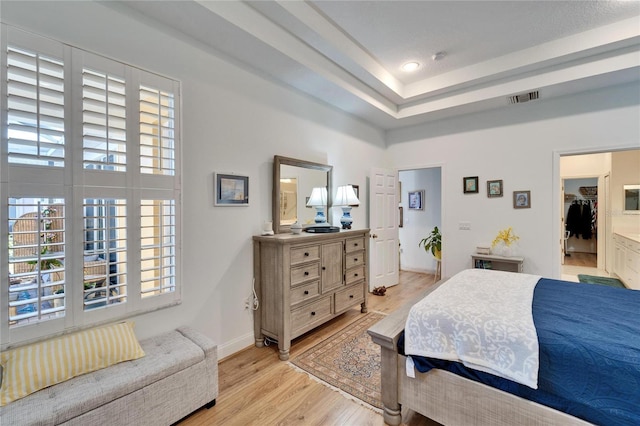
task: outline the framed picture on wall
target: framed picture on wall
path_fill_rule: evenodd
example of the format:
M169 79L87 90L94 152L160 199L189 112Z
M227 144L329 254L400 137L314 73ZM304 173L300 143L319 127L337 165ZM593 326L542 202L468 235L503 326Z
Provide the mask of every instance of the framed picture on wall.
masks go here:
M477 193L479 192L478 187L478 177L476 176L474 177L464 177L463 180L463 193L467 194L468 193Z
M216 173L214 178L215 184L215 189L214 204L217 206L249 206L249 177L229 174Z
M531 196L530 191L513 191L513 208L517 209L530 208L531 206Z
M503 181L501 180L490 180L492 181L487 181L487 195L489 198L498 197L502 197L503 195Z
M412 210L424 210L424 200L425 190L417 190L408 192L408 204L409 202L408 208Z

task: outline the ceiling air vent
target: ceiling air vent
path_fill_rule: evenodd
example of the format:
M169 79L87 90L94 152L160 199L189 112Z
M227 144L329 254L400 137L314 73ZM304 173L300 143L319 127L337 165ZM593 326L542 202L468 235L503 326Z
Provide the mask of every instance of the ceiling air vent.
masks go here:
M535 100L539 98L539 92L537 91L531 91L533 92L524 93L516 95L510 96L508 98L510 104L515 104L527 102L531 100Z

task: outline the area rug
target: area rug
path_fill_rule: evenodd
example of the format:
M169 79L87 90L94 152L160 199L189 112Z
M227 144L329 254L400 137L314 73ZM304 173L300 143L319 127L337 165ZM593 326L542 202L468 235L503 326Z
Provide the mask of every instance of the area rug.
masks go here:
M367 329L383 318L384 314L370 312L355 321L305 352L290 360L291 364L305 371L325 383L378 409L382 409L381 393L380 346L373 343L370 337L367 333Z
M576 276L581 283L585 283L605 285L621 288L626 288L623 283L619 280L615 278L604 277L588 275L580 274Z

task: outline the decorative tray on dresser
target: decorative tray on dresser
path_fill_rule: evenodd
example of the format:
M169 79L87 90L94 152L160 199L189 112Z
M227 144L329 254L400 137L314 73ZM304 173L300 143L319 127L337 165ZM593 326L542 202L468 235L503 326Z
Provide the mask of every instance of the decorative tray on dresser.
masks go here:
M361 312L367 312L368 284L366 262L368 254L369 229L361 229L327 233L278 234L271 236L254 236L254 267L255 289L259 302L258 309L254 311L254 331L256 346L263 347L265 336L278 342L280 360L288 360L291 340L341 314L357 304L361 304Z

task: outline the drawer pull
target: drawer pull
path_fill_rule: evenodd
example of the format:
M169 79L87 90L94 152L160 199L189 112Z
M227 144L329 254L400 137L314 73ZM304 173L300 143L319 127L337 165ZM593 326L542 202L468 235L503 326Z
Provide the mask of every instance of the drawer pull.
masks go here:
M357 262L358 260L358 258L354 258L354 262Z
M322 270L326 270L326 266L325 268L323 265Z
M309 274L308 270L307 272L306 270L304 273L305 276L308 276Z
M357 247L358 245L358 243L354 243L354 247Z
M315 316L316 315L315 311L312 311L311 314L311 316Z
M304 255L306 257L308 257L310 255L309 252L305 252Z
M304 292L304 295L308 295L309 293L308 289L307 291L306 289Z
M358 277L358 274L356 273L355 272L354 277Z
M352 299L354 298L354 295L349 295L349 298Z

